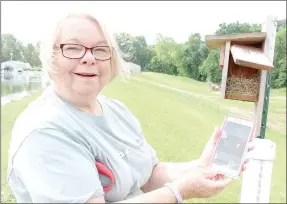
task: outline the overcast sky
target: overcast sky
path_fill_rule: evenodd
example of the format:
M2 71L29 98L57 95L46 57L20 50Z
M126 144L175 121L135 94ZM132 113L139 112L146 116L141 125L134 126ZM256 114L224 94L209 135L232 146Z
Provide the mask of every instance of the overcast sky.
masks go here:
M17 38L26 43L30 42L34 43L41 39L43 35L56 21L60 16L70 11L83 11L94 12L107 25L109 29L115 32L127 32L134 35L144 35L149 45L155 42L156 34L159 33L173 38L178 42L182 42L186 41L189 35L197 32L203 35L213 34L222 22L230 23L235 21L260 24L264 22L268 15L274 15L279 19L286 18L286 1L272 1L268 2L264 1L220 2L209 2L205 1L201 2L183 1L166 2L162 1L158 2L153 1L116 2L109 1L105 2L74 2L58 2L54 1L50 2L32 2L1 1L1 33L11 33Z

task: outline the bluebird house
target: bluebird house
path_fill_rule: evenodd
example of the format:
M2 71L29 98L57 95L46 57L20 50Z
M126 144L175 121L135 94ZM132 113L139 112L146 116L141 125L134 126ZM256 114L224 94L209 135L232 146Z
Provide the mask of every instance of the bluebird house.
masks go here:
M258 100L260 88L261 74L262 70L271 71L273 67L273 60L271 61L264 53L263 48L266 37L266 32L257 32L253 33L248 33L232 35L211 35L205 36L207 48L220 48L220 55L219 64L222 69L221 92L221 96L225 99L239 100L244 101L257 102Z

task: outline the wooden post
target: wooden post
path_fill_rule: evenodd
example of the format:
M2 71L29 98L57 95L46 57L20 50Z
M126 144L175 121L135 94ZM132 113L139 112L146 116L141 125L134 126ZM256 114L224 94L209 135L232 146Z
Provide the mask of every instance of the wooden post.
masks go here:
M221 91L221 97L224 98L225 98L226 85L227 81L228 69L229 63L229 59L230 51L231 41L227 41L225 45L225 46L224 63L222 73Z
M276 31L277 25L275 17L269 16L267 17L267 21L266 23L262 25L262 32L266 32L266 38L263 44L262 48L265 55L267 56L271 63L273 63L274 53L276 35ZM263 70L261 72L261 78L259 96L258 101L259 102L255 103L254 110L254 117L253 119L256 125L255 126L255 136L257 137L261 135L261 130L262 118L264 102L265 93L267 78L267 71Z
M274 162L276 155L276 144L270 140L264 139L255 138L255 148L249 155L250 161L249 166L243 174L241 188L241 192L240 203L269 203L272 175L273 162ZM255 123L255 136L257 137L262 134L261 130L262 120L263 111L267 114L267 110L263 110L265 101L268 103L268 100L265 100L265 94L268 72L262 69L261 74L261 78L259 95L258 102L254 106L254 111L253 120ZM269 59L273 64L274 51L276 35L276 21L275 17L268 16L267 21L262 27L262 32L266 32L266 38L262 46L264 53Z
M219 63L221 68L223 68L224 64L225 49L225 47L223 44L220 49L220 62Z

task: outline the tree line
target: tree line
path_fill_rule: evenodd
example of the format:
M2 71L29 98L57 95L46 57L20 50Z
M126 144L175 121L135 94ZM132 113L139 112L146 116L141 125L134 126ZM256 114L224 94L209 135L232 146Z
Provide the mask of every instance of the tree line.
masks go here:
M31 43L27 43L29 44L25 45L19 40L16 37L9 33L5 34L1 34L1 62L10 61L10 60L15 61L20 61L28 63L33 67L40 67L41 63L39 58L40 48L40 42L39 42L34 45Z
M221 73L222 69L219 68L219 49L211 49L206 47L203 37L198 33L192 33L184 43L177 43L173 38L164 36L159 33L156 37L156 41L154 45L148 45L144 36L133 36L127 33L117 33L115 36L123 58L127 61L140 65L143 71L164 73L171 75L188 77L198 81L209 81L215 83L220 83L221 79ZM2 57L0 62L12 59L30 63L32 67L42 66L39 57L39 53L40 43L34 45L30 43L25 46L22 42L18 40L11 34L2 34L1 39ZM274 63L274 68L271 73L271 87L278 88L286 87L287 83L286 68L286 19L278 21L275 50ZM261 25L235 22L230 24L224 23L220 24L214 34L220 35L255 32L261 32Z
M219 60L220 50L207 48L203 38L199 33L192 33L184 43L178 43L172 38L163 36L159 33L156 37L156 41L154 45L147 45L144 36L133 36L126 33L118 33L116 38L123 56L126 61L129 61L140 65L143 71L156 72L179 76L185 76L198 81L209 81L215 83L220 83L222 70L219 66ZM279 88L286 87L287 83L286 74L286 19L278 21L275 50L274 64L274 68L271 73L272 87L275 88ZM230 24L224 23L220 24L219 27L214 34L219 35L244 33L257 32L261 32L261 25L235 22Z

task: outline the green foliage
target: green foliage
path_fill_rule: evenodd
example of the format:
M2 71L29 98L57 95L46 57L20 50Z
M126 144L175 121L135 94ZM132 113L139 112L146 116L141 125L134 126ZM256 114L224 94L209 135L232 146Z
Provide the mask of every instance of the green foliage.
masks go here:
M147 45L143 36L134 36L124 33L117 34L117 41L122 52L125 60L138 64L141 66L142 71L147 71L163 73L173 75L185 76L198 81L210 81L214 83L220 83L222 70L219 66L219 49L208 49L198 33L191 34L186 42L182 43L177 43L172 38L157 34L156 39L156 43L153 45ZM272 72L272 87L277 88L286 87L286 19L278 20L278 28L275 51L275 66ZM261 25L256 24L240 23L238 21L233 23L221 23L214 34L221 35L236 34L240 33L261 32Z
M224 23L219 25L219 29L216 31L216 35L220 35L233 34L242 33L259 32L261 31L261 25L254 24L242 23L242 24L237 21L238 22L228 24Z
M282 27L286 27L286 19L280 19L282 20L277 20L277 31Z
M41 71L41 67L33 67L33 70L37 71Z
M154 56L151 60L151 62L147 64L147 66L145 68L146 71L150 71L155 72L168 74L173 75L177 75L177 69L175 65L173 64L169 64L169 62L167 61L161 60L158 56Z
M148 45L144 36L134 36L127 33L118 33L115 37L123 58L126 61L140 65L142 71L146 71L163 73L173 75L185 76L198 81L210 81L214 83L220 83L221 79L221 69L219 66L219 49L210 49L206 47L205 43L201 38L200 34L194 33L189 36L186 42L182 43L177 43L173 38L157 34L155 45ZM7 61L11 59L30 63L31 67L40 67L41 65L39 58L39 42L35 45L30 43L25 46L11 34L1 34L2 61ZM278 23L275 49L274 69L271 73L271 86L274 88L281 88L287 86L286 77L286 19L277 20ZM238 21L231 23L222 23L214 33L218 35L224 35L241 33L260 32L262 26L257 24L239 23Z
M3 62L11 60L16 61L20 61L28 63L33 67L36 66L41 66L41 63L39 57L40 47L38 42L35 46L33 44L29 43L25 46L22 42L18 40L11 34L1 34L1 49L2 55L1 62Z
M286 68L286 20L285 22L285 26L281 26L278 31L277 33L275 45L275 61L274 65L275 65L274 69L272 70L271 77L271 87L274 88L278 88L285 87L287 86L286 71L287 71Z
M206 74L199 71L199 68L208 54L208 49L205 45L205 43L201 41L201 35L197 33L190 36L189 36L188 40L184 45L183 52L183 56L182 60L184 60L185 70L184 69L185 76L187 76L193 79L200 81L205 81L206 79Z
M205 61L203 63L201 67L200 66L200 71L206 75L207 77L207 81L209 81L215 83L220 83L221 79L222 70L219 65L219 57L220 53L218 49L212 49L209 54Z
M116 35L116 40L119 47L120 48L123 59L127 61L127 62L131 62L140 65L141 67L145 67L148 62L150 61L150 54L149 50L145 49L147 48L147 44L145 38L142 36L131 36L130 34L124 33L120 33Z
M2 34L1 37L1 45L2 57L1 62L6 61L13 59L16 59L22 61L23 59L23 55L22 57L21 52L23 49L22 44L11 34Z

